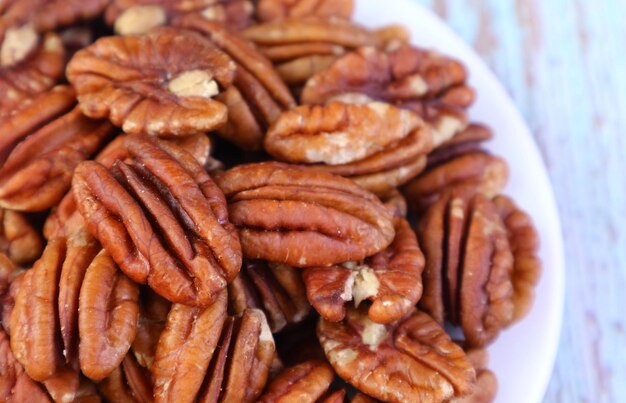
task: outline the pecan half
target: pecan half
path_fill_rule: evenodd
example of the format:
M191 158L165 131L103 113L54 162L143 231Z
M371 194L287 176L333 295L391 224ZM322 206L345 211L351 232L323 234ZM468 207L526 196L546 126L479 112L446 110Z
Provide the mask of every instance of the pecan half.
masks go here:
M215 98L228 106L228 120L224 126L218 129L218 134L242 148L250 150L257 150L261 148L265 132L268 126L284 111L295 106L295 102L290 92L270 62L248 41L217 23L207 21L199 16L193 15L176 20L175 24L184 28L195 30L209 37L213 43L232 58L236 65L233 86Z
M252 15L255 8L250 0L150 0L113 0L106 11L105 18L108 24L112 26L118 35L144 34L157 27L171 24L174 19L186 16L197 16L205 20L221 23L234 30L239 31L252 23Z
M101 243L125 273L136 282L146 283L158 293L170 301L194 305L209 305L218 293L235 278L241 266L241 250L234 226L229 223L225 199L220 190L193 157L178 147L146 137L128 136L124 142L130 158L116 162L110 170L96 162L83 162L75 171L73 189L79 210L86 220L90 231Z
M507 237L507 231L495 205L490 199L469 189L453 189L432 205L420 220L417 231L426 259L426 267L424 271L424 294L419 304L441 324L446 319L462 327L466 345L473 347L485 346L496 338L500 330L511 323L515 306L512 278L514 260Z
M212 98L224 88L229 86L232 81L235 67L230 58L218 49L208 40L195 33L162 26L145 35L119 36L102 38L90 46L76 53L67 67L67 77L77 91L81 110L88 116L94 118L108 118L127 133L142 133L165 136L191 135L212 130L225 123L227 114L226 106ZM149 48L153 50L148 53L142 51Z
M424 267L424 258L418 246L416 237L406 220L396 218L395 223L396 237L388 248L360 262L351 262L338 266L308 268L304 270L303 275L309 301L324 318L331 321L338 321L344 318L346 313L345 305L352 300L357 307L365 300L371 301L368 311L369 318L378 323L391 323L402 317L412 310L419 299L422 291L421 274Z
M264 394L259 398L258 402L267 403L284 403L298 401L315 402L326 393L335 375L331 366L323 361L308 361L283 370L268 386ZM343 402L343 398L339 401Z
M322 266L353 260L360 260L385 248L393 241L394 233L391 215L376 197L344 178L274 162L241 165L231 169L216 177L216 181L228 199L231 221L238 227L244 256L251 259L261 259L296 267Z
M287 83L291 85L303 84L310 77L326 68L347 51L363 46L374 46L383 48L398 40L405 41L407 34L402 30L398 29L392 30L385 28L378 31L371 31L352 22L339 18L330 18L310 16L306 18L289 18L249 27L244 31L244 35L255 43L263 54L275 64L278 72ZM395 32L390 37L389 32Z
M102 250L93 260L86 270L80 293L78 318L80 339L79 353L81 369L84 374L95 381L103 379L119 366L128 351L136 333L138 317L138 286L123 274L117 267L107 252Z
M475 379L475 372L462 349L454 343L440 326L425 313L417 311L393 326L378 324L370 321L365 313L350 309L344 322L330 322L320 318L317 333L326 355L338 375L360 390L377 399L396 402L407 401L418 401L441 402L451 398L463 396L472 392Z
M283 161L306 163L324 163L330 165L339 165L361 160L381 151L408 136L411 131L419 129L422 125L421 119L409 111L398 109L388 104L375 102L361 105L355 105L333 102L324 106L301 106L283 113L269 129L265 139L265 150L273 156Z
M298 323L307 317L310 310L310 305L307 299L305 286L302 281L300 270L283 264L270 264L258 260L244 261L244 267L235 280L229 286L229 313L239 315L249 308L255 308L263 310L267 318L272 334L281 331L285 326Z
M259 19L264 22L269 22L289 18L300 18L312 16L329 17L342 17L348 19L352 16L354 5L354 0L260 0L257 5L256 14Z
M327 68L309 79L302 92L301 101L307 104L322 104L331 99L345 99L347 94L353 100L356 95L370 99L385 101L416 112L433 125L435 132L434 142L436 146L448 140L467 126L467 119L465 111L474 101L474 92L465 82L468 75L463 65L458 61L415 47L406 45L390 51L379 50L373 47L361 48L342 57Z
M57 204L69 189L74 168L97 151L113 132L114 128L108 121L98 121L85 117L77 107L65 114L54 119L35 131L25 131L26 127L35 120L40 121L38 117L26 116L13 116L11 122L6 123L12 127L8 134L16 140L20 136L22 141L15 142L12 150L0 170L0 207L25 211L39 211L47 209ZM47 97L46 101L55 99L57 94Z
M22 213L10 210L0 209L0 252L6 254L13 263L19 266L26 266L34 262L41 254L43 250L43 243L41 235L39 233Z

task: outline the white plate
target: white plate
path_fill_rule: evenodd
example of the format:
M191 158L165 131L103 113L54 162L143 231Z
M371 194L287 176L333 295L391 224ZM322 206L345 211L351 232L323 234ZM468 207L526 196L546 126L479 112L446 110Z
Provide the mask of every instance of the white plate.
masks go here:
M489 348L491 360L490 366L497 374L499 386L497 402L516 403L534 403L541 402L550 377L557 350L562 317L564 286L564 259L560 224L555 200L547 172L532 136L519 113L502 86L474 51L468 46L437 16L410 0L357 0L356 21L370 27L378 27L386 24L401 23L411 30L413 43L420 46L433 48L462 60L470 71L470 82L478 91L478 100L469 113L473 120L485 123L493 128L496 138L488 144L488 148L508 161L511 169L510 182L505 192L513 197L520 206L531 214L542 238L540 254L543 261L543 271L532 312L520 322L502 333L494 345Z

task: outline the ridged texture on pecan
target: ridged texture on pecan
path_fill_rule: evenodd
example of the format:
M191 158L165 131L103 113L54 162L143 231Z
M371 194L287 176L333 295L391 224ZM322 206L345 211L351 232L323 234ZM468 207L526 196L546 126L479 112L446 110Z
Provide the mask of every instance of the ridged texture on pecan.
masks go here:
M258 260L244 261L244 266L238 276L229 286L229 312L234 315L242 314L246 308L255 308L263 310L267 318L272 333L280 332L285 326L296 324L306 318L310 310L310 305L307 299L306 290L301 277L301 270L282 264L271 264Z
M353 301L356 307L366 300L371 302L367 313L371 320L378 323L390 323L399 319L411 311L421 296L422 289L421 276L424 265L424 257L417 243L416 237L405 219L395 218L396 236L393 243L386 249L360 262L351 262L336 266L309 268L304 270L303 275L309 301L324 318L331 321L338 321L344 318L346 312L345 305Z
M457 133L450 139L446 141L429 154L428 159L428 168L432 167L461 155L475 151L480 151L484 142L493 138L494 134L490 128L482 124L473 122L468 124L465 129Z
M199 16L194 15L175 20L175 25L185 28L195 30L209 37L214 44L231 57L237 66L232 87L228 88L224 93L218 95L217 99L228 106L228 121L224 126L218 129L218 134L242 148L250 150L257 150L261 148L263 143L263 137L268 126L284 111L295 106L296 104L289 90L275 70L271 63L248 41L217 23L207 21Z
M26 126L32 126L33 120L41 120L32 116L14 116L7 124L12 126L8 134L15 140L14 146L0 170L0 207L26 211L39 211L47 209L57 204L69 189L74 168L95 153L110 136L115 128L107 121L98 121L85 117L77 107L63 115L53 119L34 131L25 131ZM56 96L52 95L43 100L55 101ZM24 121L15 120L23 117Z
M287 368L271 381L265 392L258 400L259 403L271 403L306 402L317 402L327 391L335 375L331 366L325 362L321 361L309 361Z
M0 252L5 253L12 262L19 266L26 266L34 262L41 254L43 250L43 242L40 234L22 213L10 210L0 209Z
M382 250L390 244L395 234L390 213L375 196L346 179L336 176L274 162L237 166L216 177L216 181L228 199L231 221L238 227L244 256L251 259L261 259L296 267L324 266L354 260L360 260Z
M115 163L110 170L96 162L84 162L75 171L73 189L79 210L86 220L90 231L100 242L127 275L136 282L146 283L158 293L170 301L192 305L209 305L223 288L235 278L241 266L241 251L235 227L229 223L225 199L221 191L192 156L179 147L142 136L128 136L124 142L130 158Z
M252 23L252 16L254 12L254 4L249 0L121 0L112 0L105 14L105 19L108 24L113 26L116 33L120 35L143 34L159 26L171 24L176 18L188 16L197 16L205 20L223 24L231 29L238 31L246 27Z
M495 374L490 370L487 367L489 359L487 350L481 349L465 351L470 362L475 369L476 373L476 386L473 393L467 396L451 400L451 403L490 403L494 401L497 393L498 386Z
M348 19L352 16L354 5L354 0L260 0L257 5L256 14L260 21L269 22L289 18L300 18L312 16L329 17L342 17Z
M227 115L227 107L213 98L232 83L235 66L231 59L208 40L193 32L163 27L144 35L105 37L75 54L67 67L67 77L77 91L81 110L91 118L108 118L127 133L144 133L163 136L189 135L212 130L225 123ZM146 54L143 49L152 49Z
M227 317L227 296L224 290L214 304L205 308L190 307L174 303L168 317L166 327L160 338L152 371L155 383L154 396L156 402L192 402L196 398L200 401L246 402L254 400L261 392L267 380L270 365L275 351L274 342L262 312L258 310L246 310L241 317Z
M346 164L372 156L408 136L411 131L419 129L423 125L421 119L409 111L402 110L388 104L375 102L361 105L354 105L335 102L322 106L301 106L283 113L269 129L265 139L265 150L278 159L290 162L311 163L323 163L331 165Z
M370 321L365 313L350 309L345 321L335 323L320 319L317 332L327 357L338 375L360 390L377 399L394 402L413 401L443 402L450 398L463 396L472 392L475 379L475 372L462 349L454 343L441 327L425 313L417 311L393 326L377 324Z
M403 46L388 52L371 47L361 48L340 58L329 67L309 79L302 92L301 99L304 104L322 104L331 99L340 99L348 94L351 99L357 94L372 99L388 102L417 112L435 128L435 142L436 146L450 139L467 125L465 109L473 103L474 91L465 84L467 74L463 65L458 61L413 46Z
M425 291L419 305L428 312L442 325L445 319L462 327L466 345L473 347L485 346L496 338L500 330L511 323L515 307L513 283L513 271L514 259L507 236L507 230L493 202L484 196L469 189L458 188L447 193L431 206L421 218L418 227L418 234L426 259L423 281Z
M60 37L55 33L49 32L40 37L30 24L22 27L13 27L9 28L0 26L0 115L17 107L27 99L49 89L62 77L65 65L65 52Z
M79 353L81 370L88 377L95 380L103 379L119 366L135 337L138 318L138 301L139 293L138 286L121 272L106 251L102 250L93 260L86 271L80 292L79 307L79 330L80 338Z
M261 52L275 64L278 72L289 85L301 85L310 77L331 65L336 59L349 50L364 46L373 46L383 48L398 40L403 41L407 39L406 33L400 29L392 29L384 28L378 31L371 31L350 21L339 18L328 18L317 16L308 16L304 18L290 18L253 26L244 31L244 35L257 44ZM388 35L392 32L399 35Z

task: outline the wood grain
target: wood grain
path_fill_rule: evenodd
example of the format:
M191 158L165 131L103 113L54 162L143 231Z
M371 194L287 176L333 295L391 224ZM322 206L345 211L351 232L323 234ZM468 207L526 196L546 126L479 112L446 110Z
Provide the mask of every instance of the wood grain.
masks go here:
M503 83L526 119L539 145L551 176L562 220L566 252L567 289L564 322L557 360L544 402L626 402L626 53L626 1L617 0L415 0L438 13L458 33L481 54Z

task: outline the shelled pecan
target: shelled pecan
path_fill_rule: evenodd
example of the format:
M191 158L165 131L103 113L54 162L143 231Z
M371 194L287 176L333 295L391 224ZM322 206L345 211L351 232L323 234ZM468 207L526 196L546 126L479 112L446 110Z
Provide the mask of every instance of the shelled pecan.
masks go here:
M153 135L170 136L190 135L212 130L224 124L227 116L227 107L213 98L231 84L235 68L231 59L208 40L195 33L162 26L144 35L117 36L102 38L76 54L68 64L67 77L77 91L79 103L83 113L92 118L108 118L127 133L145 133ZM141 51L147 48L153 49L148 54Z
M273 380L268 386L265 392L258 400L258 402L269 403L274 403L296 401L318 402L327 391L335 375L331 366L323 361L308 361L298 365L287 368Z
M15 264L19 266L26 266L34 262L40 256L43 249L43 241L40 234L23 214L19 212L5 209L0 209L0 252L6 254L9 259Z
M307 317L310 310L310 305L307 299L305 287L303 283L300 270L283 264L270 264L257 260L244 261L242 270L234 281L229 286L229 313L236 315L242 314L245 309L254 308L263 310L267 318L271 330L274 334L280 331L286 326L298 323Z
M127 355L120 366L113 371L109 376L98 384L98 390L108 402L115 403L147 403L153 401L152 390L152 381L150 373L136 362L132 355Z
M225 199L219 188L191 155L179 147L144 136L128 136L125 140L125 148L130 158L118 161L109 169L99 163L90 161L82 163L74 172L73 189L79 211L85 218L88 228L128 276L138 283L146 283L158 293L170 301L194 305L208 305L236 277L241 265L241 249L234 226L229 223Z
M475 372L462 349L454 343L441 327L425 313L416 311L395 325L387 325L377 324L369 320L366 313L351 308L343 322L330 322L320 318L317 333L326 356L338 375L360 390L377 399L396 402L407 401L426 401L441 402L445 400L470 394L473 390L475 379Z
M390 244L394 236L394 231L390 213L375 196L346 179L336 176L275 162L239 165L216 177L216 181L228 200L231 221L238 227L244 256L251 259L261 259L296 267L324 266L354 260L360 260L382 250Z
M353 13L354 4L354 0L260 0L257 5L256 14L259 20L265 22L269 22L289 18L302 18L311 16L330 17L339 17L349 19Z
M392 244L386 249L360 262L352 262L326 267L306 268L303 275L309 301L322 317L330 321L338 321L344 319L346 312L345 305L353 301L355 306L369 300L368 315L371 320L378 323L390 323L399 319L412 310L421 296L422 287L421 274L424 267L424 257L418 246L416 237L406 220L397 218L394 221L396 236Z
M473 393L467 396L451 400L452 403L490 403L494 401L497 391L497 379L494 373L487 368L489 359L487 350L482 349L466 350L467 357L470 362L476 371L476 386Z
M270 62L248 41L217 23L210 22L196 15L192 15L176 20L174 25L197 31L211 39L214 44L232 58L236 65L234 76L233 85L217 96L217 100L223 102L228 108L228 119L225 125L217 130L222 137L245 149L256 150L262 148L263 138L268 127L282 112L295 106L295 102L290 92Z
M170 24L177 18L188 16L196 16L208 21L220 23L234 30L240 30L251 24L254 11L254 4L249 0L121 0L112 0L106 10L105 17L106 22L113 27L115 32L120 35L144 34L157 27Z

